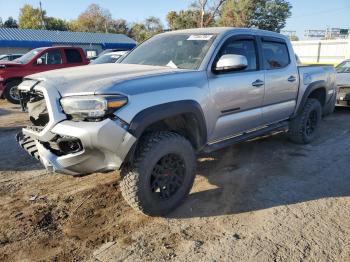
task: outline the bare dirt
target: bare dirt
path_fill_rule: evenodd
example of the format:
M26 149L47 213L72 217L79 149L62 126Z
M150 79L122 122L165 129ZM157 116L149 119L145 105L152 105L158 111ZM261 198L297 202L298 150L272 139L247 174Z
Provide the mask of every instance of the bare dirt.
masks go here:
M27 115L14 106L0 101L0 261L142 261L184 260L203 261L350 261L350 110L340 110L323 120L319 138L312 144L304 146L289 143L284 133L254 140L207 155L198 157L198 173L193 190L183 205L165 218L151 218L135 212L123 200L119 188L120 178L118 172L91 175L79 178L47 173L37 161L32 158L17 145L14 138L19 129L27 124Z

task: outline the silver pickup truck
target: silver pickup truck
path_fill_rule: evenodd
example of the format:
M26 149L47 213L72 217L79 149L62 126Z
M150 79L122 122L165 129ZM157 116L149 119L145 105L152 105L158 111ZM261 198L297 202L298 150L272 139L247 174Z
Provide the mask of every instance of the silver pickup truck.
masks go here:
M331 66L297 66L294 52L288 38L276 33L252 29L222 28L206 28L169 32L158 35L143 43L124 58L120 64L93 65L47 72L29 76L19 87L22 106L28 110L32 125L25 128L16 136L20 145L43 163L47 169L66 174L77 175L121 169L122 180L121 185L123 196L132 207L148 215L164 215L177 207L190 191L196 172L196 154L215 150L278 130L287 131L291 140L298 143L309 143L314 139L322 116L333 112L336 95L335 72Z

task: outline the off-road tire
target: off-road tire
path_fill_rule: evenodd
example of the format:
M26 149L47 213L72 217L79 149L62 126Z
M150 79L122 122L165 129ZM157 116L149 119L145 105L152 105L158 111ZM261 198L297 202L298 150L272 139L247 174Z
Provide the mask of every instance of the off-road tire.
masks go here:
M309 98L305 104L302 110L298 116L291 121L289 131L289 138L294 142L300 144L307 144L314 140L317 134L318 128L321 120L322 112L322 108L320 103L317 99ZM309 122L312 113L313 123L314 127L312 132L308 134L308 120Z
M136 210L150 216L161 216L165 215L176 208L185 199L192 187L196 172L196 157L192 146L189 141L176 133L163 131L152 133L147 135L140 141L135 153L135 157L133 163L130 167L125 167L122 171L123 178L121 184L121 189L123 197L130 206ZM160 194L152 191L151 179L154 175L155 169L164 158L170 155L177 156L182 161L183 179L182 183L169 199L161 199Z
M17 86L22 82L18 80L14 80L9 82L5 85L4 95L3 93L5 99L11 103L16 104L20 104L20 100L19 99L15 99L11 93L12 92L11 90L18 87Z

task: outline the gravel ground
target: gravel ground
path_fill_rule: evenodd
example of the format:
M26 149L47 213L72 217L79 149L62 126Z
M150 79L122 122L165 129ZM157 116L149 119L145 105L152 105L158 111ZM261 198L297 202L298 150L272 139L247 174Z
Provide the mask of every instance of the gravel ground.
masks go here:
M185 203L166 218L152 218L136 213L122 199L119 187L120 180L119 173L95 174L79 178L47 173L40 164L30 157L16 144L14 137L17 131L27 123L27 116L17 107L0 101L0 261L111 261L171 260L216 261L222 260L239 261L350 261L350 255L350 120L350 110L340 110L323 120L319 138L310 145L303 146L290 143L282 133L244 143L198 158L198 173L193 190Z

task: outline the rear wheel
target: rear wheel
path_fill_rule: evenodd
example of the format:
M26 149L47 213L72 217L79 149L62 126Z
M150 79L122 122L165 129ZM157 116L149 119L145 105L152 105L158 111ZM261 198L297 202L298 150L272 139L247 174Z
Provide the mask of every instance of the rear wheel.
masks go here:
M309 98L306 103L301 113L295 118L290 122L289 136L292 141L301 144L306 144L311 142L316 136L320 122L322 114L322 108L320 103L317 99L313 99Z
M20 100L19 96L18 87L17 89L18 85L22 82L19 80L13 80L15 81L11 81L6 84L4 92L4 97L10 102L14 104L20 104Z
M169 132L158 132L146 136L141 142L137 150L135 160L131 167L123 171L123 179L121 183L122 194L128 204L138 211L151 216L165 215L177 207L184 199L188 194L192 187L195 176L196 166L196 158L191 144L183 137L175 133Z

